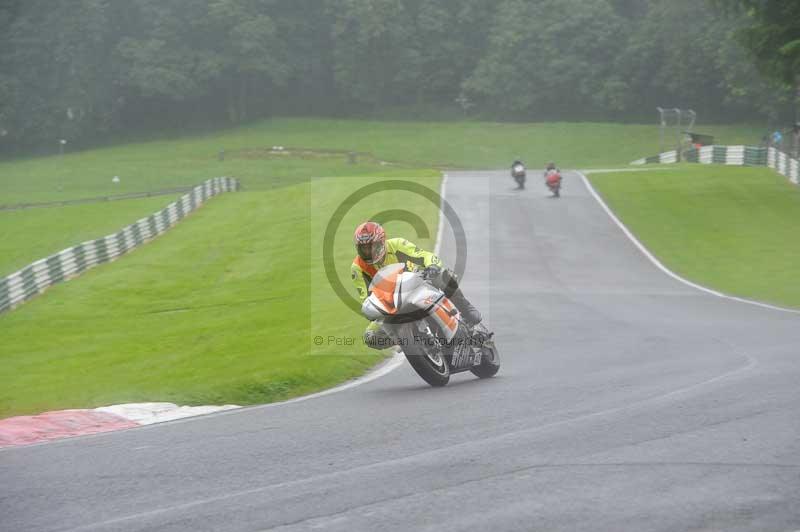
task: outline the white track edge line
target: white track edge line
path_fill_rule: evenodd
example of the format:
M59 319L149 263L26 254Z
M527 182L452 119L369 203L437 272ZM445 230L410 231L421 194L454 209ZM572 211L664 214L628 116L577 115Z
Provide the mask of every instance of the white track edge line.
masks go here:
M576 170L575 173L580 176L587 189L590 193L616 225L620 228L625 235L639 250L646 257L659 269L664 273L678 281L697 290L722 298L752 305L772 310L796 314L800 314L800 310L783 307L739 297L729 295L695 283L684 278L669 269L654 256L634 235L628 228L614 213L602 198L582 171Z

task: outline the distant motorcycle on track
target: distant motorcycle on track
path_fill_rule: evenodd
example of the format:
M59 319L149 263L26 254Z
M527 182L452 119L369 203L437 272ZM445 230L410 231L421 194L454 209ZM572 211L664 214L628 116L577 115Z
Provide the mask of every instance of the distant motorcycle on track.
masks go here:
M521 161L517 160L512 164L511 171L511 175L513 179L517 182L517 189L521 190L525 188L526 174L526 170L525 166Z
M463 322L459 311L440 289L436 288L422 272L406 271L405 264L390 264L379 270L370 284L370 294L362 306L362 312L368 319L381 322L382 327L402 350L408 361L421 378L432 386L439 387L447 384L451 374L468 371L480 378L489 378L496 374L500 366L499 355L491 334L481 323L472 329Z
M551 192L555 198L559 198L562 180L561 172L556 169L551 169L546 172L545 177L545 183L548 188Z

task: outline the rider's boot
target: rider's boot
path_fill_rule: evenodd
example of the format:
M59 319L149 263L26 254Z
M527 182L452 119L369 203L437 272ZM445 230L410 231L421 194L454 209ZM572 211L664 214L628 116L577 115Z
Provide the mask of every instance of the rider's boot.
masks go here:
M473 346L481 348L481 352L486 356L493 351L488 351L484 348L491 348L493 344L492 338L494 333L489 331L483 323L481 314L478 310L463 294L461 290L457 290L450 295L450 300L459 309L463 321L467 326L468 334Z

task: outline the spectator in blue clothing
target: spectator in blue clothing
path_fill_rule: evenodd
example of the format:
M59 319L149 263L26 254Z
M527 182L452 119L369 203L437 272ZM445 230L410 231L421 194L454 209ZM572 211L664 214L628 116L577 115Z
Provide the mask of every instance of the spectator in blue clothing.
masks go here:
M772 135L772 146L779 150L781 149L782 145L783 137L782 133L778 130L776 130Z

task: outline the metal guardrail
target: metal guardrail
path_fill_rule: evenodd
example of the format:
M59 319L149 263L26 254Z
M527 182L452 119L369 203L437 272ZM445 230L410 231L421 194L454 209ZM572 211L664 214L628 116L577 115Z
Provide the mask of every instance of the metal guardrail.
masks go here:
M0 313L13 309L37 295L53 285L70 279L97 265L109 262L163 233L211 198L222 193L241 189L238 180L226 176L207 180L161 210L126 227L115 233L98 239L87 241L35 262L5 277L0 279Z

